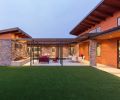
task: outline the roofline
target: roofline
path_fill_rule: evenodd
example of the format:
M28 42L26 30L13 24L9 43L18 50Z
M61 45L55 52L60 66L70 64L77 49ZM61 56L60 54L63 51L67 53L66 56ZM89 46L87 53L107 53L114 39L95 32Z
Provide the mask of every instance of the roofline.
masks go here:
M74 35L73 32L76 28L77 27L78 27L80 23L84 21L92 12L96 10L96 8L97 8L106 0L101 0L103 1L99 1L101 2L97 4L87 15L88 16L86 16L74 27L70 33L72 35Z
M10 32L19 32L23 34L29 38L33 38L31 36L19 28L17 27L13 28L12 28L1 30L0 29L0 34L8 34Z

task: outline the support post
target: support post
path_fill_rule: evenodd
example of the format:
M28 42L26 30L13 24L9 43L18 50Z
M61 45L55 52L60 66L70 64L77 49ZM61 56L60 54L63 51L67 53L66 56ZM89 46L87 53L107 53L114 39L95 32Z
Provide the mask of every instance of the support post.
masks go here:
M63 47L64 46L60 45L60 63L62 67L63 65Z
M33 65L34 63L34 45L33 46ZM33 44L34 44L34 40L33 39Z
M94 40L90 40L90 48L89 53L90 51L89 55L90 53L90 65L94 67L94 66L98 65L96 63L96 54L97 42Z
M39 58L39 45L37 41L37 61Z

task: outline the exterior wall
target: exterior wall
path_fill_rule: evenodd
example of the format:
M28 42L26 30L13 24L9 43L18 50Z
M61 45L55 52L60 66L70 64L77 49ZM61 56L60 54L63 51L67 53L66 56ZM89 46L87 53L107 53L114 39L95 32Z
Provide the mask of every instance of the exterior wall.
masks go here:
M102 56L96 57L97 63L110 66L115 67L117 67L117 39L107 39L105 40L97 40L97 43L98 41L101 45L101 55ZM118 12L114 14L113 17L111 17L107 18L105 21L103 21L99 24L94 27L90 28L92 29L87 30L81 34L83 34L88 33L98 27L100 27L102 32L103 31L110 29L114 27L117 27L118 25L117 18L120 17L120 12ZM80 44L80 53L84 53L82 54L86 55L86 60L90 60L87 58L89 58L87 54L84 52L89 52L85 49L87 46L86 47L84 43L82 44Z
M58 56L59 51L58 48L53 46L51 47L42 47L42 55L47 55L51 58L59 57ZM63 49L63 58L68 58L69 54L69 46L64 46ZM55 49L54 53L53 51L52 53L52 48L54 47Z
M12 34L8 33L10 34L0 34L0 39L12 39Z
M96 40L90 40L90 65L92 66L96 66L96 50L97 44Z
M80 50L79 48L79 53L84 55L85 56L85 60L89 60L89 43L87 42L85 42L79 45Z
M12 33L8 33L4 34L5 33L1 34L0 35L0 39L13 39L24 38L20 36Z
M100 27L102 32L103 31L104 31L114 27L117 27L117 18L120 17L120 12L118 12L114 14L113 17L110 17L108 18L104 21L94 27L90 28L92 29L87 30L83 33L82 34L88 33L92 30L98 27Z
M76 44L74 48L75 48L75 56L79 57L80 53L79 55L80 52L79 51L79 44Z
M63 49L63 58L68 58L70 54L69 53L69 46L64 46Z
M117 40L116 39L112 39L110 40L103 40L99 41L101 40L97 41L101 44L101 56L97 57L97 63L98 63L110 66L115 67L117 67Z
M46 55L50 57L51 58L55 58L56 56L57 48L53 46L54 47L42 47L42 52L41 52L43 56ZM54 51L51 50L54 48Z
M0 66L10 66L11 64L12 55L11 48L11 42L12 44L11 40L0 40Z

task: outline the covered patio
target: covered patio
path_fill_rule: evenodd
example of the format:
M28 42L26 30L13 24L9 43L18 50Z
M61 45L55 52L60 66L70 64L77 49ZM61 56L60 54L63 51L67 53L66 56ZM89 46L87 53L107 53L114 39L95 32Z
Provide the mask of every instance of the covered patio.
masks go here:
M3 56L7 54L8 54L8 50L9 51L9 55L7 55L7 58L4 58L3 61L7 61L8 62L10 66L78 66L89 65L88 63L84 61L84 56L80 55L79 52L79 44L75 39L65 38L60 38L54 39L56 38L50 39L43 39L39 38L37 39L33 38L31 39L21 38L17 38L19 39L2 40L0 41L2 45L2 52L3 50L4 54L1 52L1 56L4 57L6 56ZM6 59L9 59L9 61L7 60ZM4 47L6 48L3 48Z
M74 47L76 47L76 43L74 39L70 38L70 39L63 38L53 39L43 39L37 38L39 39L33 39L29 41L28 42L28 51L30 58L30 62L27 63L23 66L74 66L74 65L78 66L89 65L83 61L82 58L76 56L76 51L79 51Z

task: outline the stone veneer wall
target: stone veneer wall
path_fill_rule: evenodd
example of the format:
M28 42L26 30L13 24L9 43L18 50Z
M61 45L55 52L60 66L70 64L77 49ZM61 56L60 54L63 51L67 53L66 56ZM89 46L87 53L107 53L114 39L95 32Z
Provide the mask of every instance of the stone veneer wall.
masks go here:
M11 58L12 56L11 49L12 45L11 47L12 41L10 40L0 40L0 66L10 66L11 64Z
M92 66L96 66L96 52L97 42L94 40L90 40L90 54L89 52L90 56L90 65Z
M27 50L27 45L28 44L15 41L12 41L12 61L13 61L17 58L21 58L19 57L25 58L29 58L29 56ZM15 45L16 43L21 45L21 48L16 48Z

